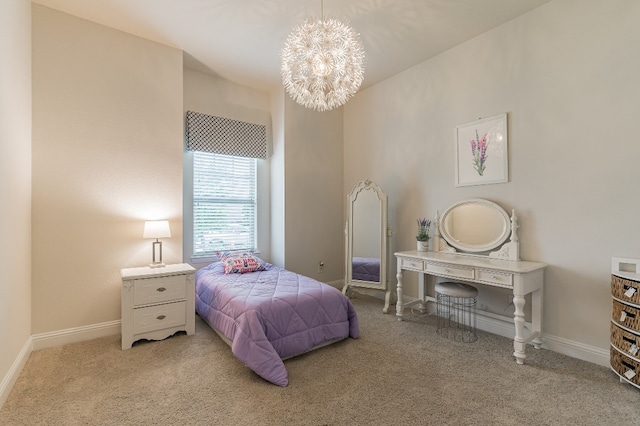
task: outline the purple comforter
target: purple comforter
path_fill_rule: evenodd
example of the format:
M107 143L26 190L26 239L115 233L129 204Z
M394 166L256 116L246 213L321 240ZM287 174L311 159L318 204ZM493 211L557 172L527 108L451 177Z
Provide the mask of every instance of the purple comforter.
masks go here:
M375 258L353 257L352 262L352 279L355 280L378 282L380 281L380 258Z
M359 327L356 313L350 301L337 289L308 277L268 264L266 270L242 274L225 274L221 263L216 262L196 272L196 311L211 327L217 330L232 342L231 348L234 355L264 379L281 386L288 385L287 373L282 359L301 354L321 344L350 337L359 338Z

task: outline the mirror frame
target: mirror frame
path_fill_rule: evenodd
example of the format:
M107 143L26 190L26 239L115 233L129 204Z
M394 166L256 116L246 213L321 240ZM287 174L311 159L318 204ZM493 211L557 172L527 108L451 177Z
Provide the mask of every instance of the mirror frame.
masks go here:
M342 291L345 295L349 287L355 287L382 290L386 291L384 313L387 313L390 302L390 296L391 292L387 275L388 261L388 246L390 234L387 222L387 196L378 185L368 179L358 183L352 190L347 198L347 221L345 231L345 283ZM352 280L353 270L353 266L352 262L353 256L354 203L357 201L358 195L367 190L373 190L379 201L380 222L379 226L380 234L380 269L378 282L357 280Z
M508 260L519 260L519 246L517 234L517 219L513 209L511 218L502 207L486 199L473 198L463 200L456 203L447 208L441 218L437 212L436 219L436 226L434 251L481 256L487 256L484 253L490 252L488 256ZM444 225L448 215L457 207L469 204L478 204L489 207L499 213L504 222L504 228L502 233L492 241L483 245L476 245L466 244L456 239L449 233ZM502 246L498 251L490 251ZM462 253L457 253L457 248ZM509 238L510 236L510 241L506 242Z

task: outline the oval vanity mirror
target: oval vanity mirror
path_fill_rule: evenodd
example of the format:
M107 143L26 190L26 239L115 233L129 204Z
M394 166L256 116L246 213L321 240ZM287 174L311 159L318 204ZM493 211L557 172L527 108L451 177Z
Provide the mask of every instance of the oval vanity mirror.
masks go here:
M467 199L454 204L445 211L439 221L439 228L441 235L449 245L465 252L478 253L493 250L502 244L509 238L511 231L511 223L508 214L498 205L490 201L482 199Z

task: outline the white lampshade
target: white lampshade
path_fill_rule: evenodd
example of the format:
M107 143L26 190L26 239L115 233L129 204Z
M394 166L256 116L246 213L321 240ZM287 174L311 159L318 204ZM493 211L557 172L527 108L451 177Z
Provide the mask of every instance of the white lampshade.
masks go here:
M146 239L151 238L156 239L163 238L167 238L171 237L171 233L169 223L167 220L157 220L155 221L146 221L144 226L143 237Z

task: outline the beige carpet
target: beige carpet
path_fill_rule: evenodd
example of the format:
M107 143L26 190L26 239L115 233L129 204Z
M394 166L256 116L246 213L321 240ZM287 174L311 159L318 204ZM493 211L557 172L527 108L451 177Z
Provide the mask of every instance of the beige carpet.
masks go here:
M468 344L451 342L435 334L435 317L408 315L405 322L398 322L393 314L383 315L381 301L356 294L353 302L360 318L361 338L347 340L286 361L290 384L285 389L266 382L247 369L232 355L229 347L198 318L195 336L178 335L160 342L140 342L128 351L121 351L119 336L33 352L0 414L0 425L612 425L640 425L640 390L619 382L616 375L606 368L547 351L528 348L527 365L517 366L512 357L512 341L499 336L481 333L478 342Z

